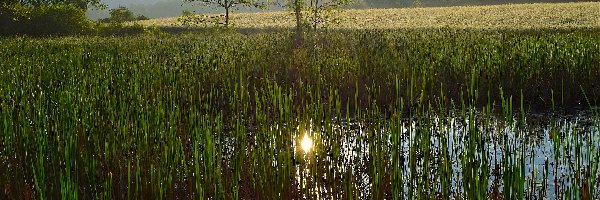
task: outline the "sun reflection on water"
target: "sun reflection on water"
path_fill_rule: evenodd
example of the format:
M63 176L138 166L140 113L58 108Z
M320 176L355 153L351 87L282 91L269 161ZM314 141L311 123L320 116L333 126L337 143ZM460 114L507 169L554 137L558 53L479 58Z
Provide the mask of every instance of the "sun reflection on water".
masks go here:
M305 133L304 137L301 142L301 146L305 153L309 153L313 145L313 141L312 140L308 135L309 134Z

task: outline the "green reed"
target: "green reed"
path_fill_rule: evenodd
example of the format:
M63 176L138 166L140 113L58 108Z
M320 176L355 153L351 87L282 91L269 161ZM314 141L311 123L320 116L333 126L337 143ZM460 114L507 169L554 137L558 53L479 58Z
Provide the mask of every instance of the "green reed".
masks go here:
M592 198L598 196L598 128L581 130L581 125L561 125L559 120L551 122L549 134L553 155L543 164L532 159L538 155L528 138L528 113L535 111L567 111L581 104L593 109L599 99L596 81L600 78L599 37L592 29L558 33L549 30L511 31L430 29L424 30L371 30L326 32L308 37L304 46L295 46L289 32L239 34L232 32L200 32L177 35L162 34L119 37L1 38L0 61L0 164L0 189L8 198L120 199L171 198L216 199L296 199L300 198L377 199L489 198L497 181L499 194L506 199L537 197ZM298 146L304 134L311 136L315 146L306 153ZM599 113L593 110L596 123ZM557 194L548 194L553 187Z

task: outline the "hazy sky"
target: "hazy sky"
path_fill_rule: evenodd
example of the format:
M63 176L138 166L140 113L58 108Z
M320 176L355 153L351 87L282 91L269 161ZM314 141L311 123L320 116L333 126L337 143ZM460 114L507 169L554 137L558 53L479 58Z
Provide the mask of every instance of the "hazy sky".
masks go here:
M124 6L132 4L140 4L151 5L161 1L165 2L166 1L180 1L178 0L103 0L102 2L110 7L115 7L120 5L124 5Z
M204 13L220 13L224 10L210 6L204 6L196 2L192 3L187 2L185 3L181 0L102 0L102 2L110 8L104 10L92 9L87 12L88 17L95 20L108 17L109 9L124 6L128 8L136 14L141 14L151 18L172 17L181 16L183 11L186 10L194 11L199 14ZM258 11L257 9L241 8L236 12L245 12Z

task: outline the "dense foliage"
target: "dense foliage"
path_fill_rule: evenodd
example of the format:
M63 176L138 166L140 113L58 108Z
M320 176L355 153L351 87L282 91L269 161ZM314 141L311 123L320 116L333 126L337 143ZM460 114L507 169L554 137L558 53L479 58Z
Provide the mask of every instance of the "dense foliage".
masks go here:
M3 3L0 3L1 4L9 5L20 4L20 5L36 7L43 6L65 5L71 5L83 10L85 10L90 6L100 7L103 6L103 5L100 0L3 0Z
M527 162L549 174L547 161L526 161L526 153L536 148L520 142L529 131L512 126L514 117L524 124L525 114L537 110L548 112L580 107L589 108L600 103L600 38L597 29L559 32L544 30L516 31L482 31L443 29L408 30L324 32L320 36L308 34L303 45L296 47L290 33L264 33L244 35L238 33L211 31L180 35L148 35L132 37L74 37L47 39L13 38L0 40L0 163L0 193L12 198L23 199L30 195L40 198L147 198L284 199L299 198L303 195L329 197L334 199L407 197L412 198L458 197L483 198L497 190L507 199L534 197L554 191L537 182L536 175L539 171L524 171ZM556 192L557 197L599 196L595 179L598 169L597 123L590 123L594 130L552 128L551 137L555 151L556 183L563 183ZM315 139L315 154L305 155L295 149L295 138L308 131ZM345 153L344 143L369 145ZM456 134L450 132L437 123L463 127ZM459 133L468 133L457 142L449 143ZM502 187L489 186L493 175ZM498 154L493 154L491 143L500 145ZM490 123L491 116L499 116L500 122ZM360 128L356 137L347 135Z
M85 34L93 32L94 28L93 23L86 18L85 11L73 5L69 5L35 6L35 7L18 4L14 4L1 9L0 18L3 24L0 30L0 35L33 35L37 36L54 35L70 35Z
M100 22L107 23L120 23L134 21L142 20L146 20L148 19L146 16L142 15L136 15L126 7L119 7L110 10L110 17L108 18L103 19L99 20Z
M230 23L230 14L234 9L238 9L238 7L252 7L261 8L259 9L265 8L266 4L269 1L263 0L184 0L184 2L200 2L200 3L218 7L224 9L224 23L223 21L224 26L228 27Z

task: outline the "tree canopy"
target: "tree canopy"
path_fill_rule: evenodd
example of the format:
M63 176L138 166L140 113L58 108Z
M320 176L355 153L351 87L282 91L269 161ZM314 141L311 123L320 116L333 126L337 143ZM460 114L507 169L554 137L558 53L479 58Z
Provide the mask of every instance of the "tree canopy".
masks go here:
M230 14L231 10L236 8L238 6L244 6L262 8L260 9L265 8L267 4L267 0L185 0L183 1L192 2L199 2L201 3L214 5L223 8L225 11L225 26L228 27L229 25Z
M99 7L103 5L100 0L3 0L2 6L4 7L8 5L18 4L22 5L26 5L34 7L44 6L59 5L73 5L81 9L86 9L90 6L92 6Z

